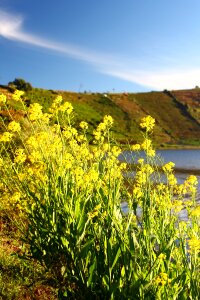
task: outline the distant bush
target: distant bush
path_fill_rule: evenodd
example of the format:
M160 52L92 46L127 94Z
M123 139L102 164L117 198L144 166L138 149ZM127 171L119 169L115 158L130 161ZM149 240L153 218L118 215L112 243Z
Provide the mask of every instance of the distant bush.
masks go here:
M27 82L23 79L19 78L15 78L15 80L8 83L8 86L13 87L19 90L28 91L32 90L32 85L28 82Z

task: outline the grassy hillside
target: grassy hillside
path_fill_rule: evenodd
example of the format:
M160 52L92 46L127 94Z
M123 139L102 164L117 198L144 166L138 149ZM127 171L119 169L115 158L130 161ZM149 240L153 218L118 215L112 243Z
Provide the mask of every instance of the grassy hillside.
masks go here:
M128 142L132 143L140 141L142 137L139 128L139 123L142 116L150 115L156 119L156 126L153 137L154 142L158 145L169 145L173 144L190 145L200 145L200 89L183 91L138 93L125 93L121 94L111 93L107 94L93 93L76 93L64 91L57 91L34 88L30 91L26 92L25 99L27 106L34 102L38 102L43 106L45 111L47 111L53 100L58 94L63 96L64 101L68 101L72 103L75 111L74 121L77 126L80 120L86 120L89 124L91 134L93 129L102 119L104 115L109 114L114 118L115 122L113 130L114 137L121 142ZM21 112L20 103L17 107L10 99L10 110L17 118L24 117ZM5 87L0 87L0 93L7 94L8 98L11 94L9 88ZM5 114L2 106L1 111L1 115Z

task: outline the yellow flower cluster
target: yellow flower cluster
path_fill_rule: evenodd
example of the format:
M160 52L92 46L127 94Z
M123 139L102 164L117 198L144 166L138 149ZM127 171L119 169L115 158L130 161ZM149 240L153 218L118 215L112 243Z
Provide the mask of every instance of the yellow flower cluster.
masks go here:
M73 108L72 104L66 101L67 102L63 102L65 103L59 107L59 109L61 112L65 112L69 115L73 112Z
M9 131L14 132L20 132L21 131L21 127L19 123L15 121L11 121L8 125L8 127L7 127Z
M5 104L7 100L7 99L6 95L2 94L0 94L0 104L3 103L1 104Z
M89 219L93 219L94 217L98 216L100 208L101 208L101 204L100 204L96 206L95 205L94 211L90 212L88 212L88 217Z
M14 162L20 164L25 162L27 158L26 153L25 155L25 150L21 148L20 148L15 151L15 155Z
M42 106L38 103L34 103L32 104L31 104L28 110L29 117L31 121L35 121L41 119L43 116L42 110Z
M82 121L81 123L80 121L79 127L84 130L87 130L88 128L88 123L84 121Z
M150 116L148 116L141 119L140 127L147 130L145 131L148 132L152 131L152 130L155 125L155 119Z
M13 134L9 132L4 132L4 133L0 135L0 142L10 142L13 136Z
M189 247L189 251L192 252L194 252L199 253L200 251L200 239L195 236L193 236L193 237L189 239L188 243Z
M139 151L141 149L141 145L139 144L135 144L131 146L131 150L134 151Z
M49 107L49 112L53 114L56 114L60 111L64 113L65 111L69 116L72 113L73 109L72 104L68 102L67 101L62 104L61 104L63 100L63 99L61 95L58 96L54 99L52 104L50 108Z
M145 138L143 142L140 144L135 144L131 146L131 150L134 151L144 150L147 156L152 157L156 156L155 155L155 151L152 146L152 141L150 139L146 138Z
M17 101L21 101L21 97L24 95L24 91L15 90L15 91L12 96L13 100Z
M167 164L163 165L163 167L162 168L165 173L171 173L172 172L175 165L173 162L168 162Z
M62 132L64 137L67 139L70 139L77 136L78 134L77 130L74 128L70 126L66 127L68 126L65 126L63 132Z
M103 120L103 122L102 122L98 125L97 129L93 131L93 135L94 135L96 141L100 141L103 142L104 140L104 136L107 132L107 130L108 130L112 127L113 123L113 118L111 116L107 115L106 115Z
M169 279L168 274L164 272L161 272L154 280L154 284L158 286L164 286L170 283L171 283L171 279Z
M200 204L199 206L192 210L191 215L193 216L200 217Z

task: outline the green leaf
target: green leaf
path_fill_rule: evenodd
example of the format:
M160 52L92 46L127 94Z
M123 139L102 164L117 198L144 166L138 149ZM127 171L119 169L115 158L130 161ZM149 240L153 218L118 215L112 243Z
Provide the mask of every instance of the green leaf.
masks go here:
M96 258L95 256L93 264L90 266L89 271L89 278L87 282L87 286L90 286L93 279L93 275L96 268Z
M110 270L112 271L112 270L117 262L119 257L121 253L121 249L119 247L118 249L113 262Z

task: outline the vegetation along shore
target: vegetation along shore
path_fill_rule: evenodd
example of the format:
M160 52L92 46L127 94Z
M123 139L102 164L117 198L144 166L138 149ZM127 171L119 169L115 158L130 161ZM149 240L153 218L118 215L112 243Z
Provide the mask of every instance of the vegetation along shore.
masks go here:
M188 176L183 183L179 184L174 173L175 165L172 161L160 166L155 165L156 152L155 145L168 144L199 145L200 131L198 105L184 104L179 94L153 92L148 94L98 94L59 92L28 88L25 92L17 90L15 86L11 85L7 87L1 87L0 96L0 181L0 298L6 299L200 299L200 206L196 200L198 183L195 175ZM134 177L127 176L132 167L126 162L120 162L118 156L123 150L127 141L126 148L137 155L142 150L146 157L138 158ZM188 220L180 220L179 215L183 209L187 211ZM126 204L127 210L123 210L122 203Z

